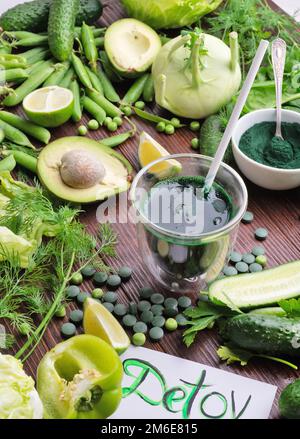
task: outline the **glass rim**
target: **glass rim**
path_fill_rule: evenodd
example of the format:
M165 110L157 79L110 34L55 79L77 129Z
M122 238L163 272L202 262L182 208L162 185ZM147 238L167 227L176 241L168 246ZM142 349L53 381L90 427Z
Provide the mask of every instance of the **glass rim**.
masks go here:
M204 160L210 162L214 161L212 157L194 153L179 153L177 154L172 154L153 161L141 169L136 175L133 180L129 194L129 200L142 219L144 224L149 226L160 234L179 239L189 240L204 239L221 235L233 229L241 220L247 208L248 196L248 192L245 184L241 176L230 166L223 162L221 164L220 169L225 168L238 182L242 190L243 200L242 204L239 208L237 214L225 225L219 229L213 231L202 233L195 235L174 232L162 227L161 227L154 223L142 213L141 209L136 206L135 202L137 185L143 175L153 166L167 160L185 158L195 158L198 160Z

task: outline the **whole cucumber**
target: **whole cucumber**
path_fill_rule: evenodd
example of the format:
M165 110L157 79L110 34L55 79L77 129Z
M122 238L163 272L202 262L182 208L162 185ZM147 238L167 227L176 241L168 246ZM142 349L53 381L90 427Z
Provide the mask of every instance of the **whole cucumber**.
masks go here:
M288 385L282 392L279 399L279 406L280 414L284 417L290 419L300 419L300 379L296 379L296 380Z
M47 30L47 29L51 0L34 0L28 2L19 4L3 13L0 18L0 27L7 31L19 31L42 32ZM76 18L76 25L79 26L84 22L91 24L98 20L102 13L102 5L100 0L80 0L79 9Z
M289 318L270 315L248 314L241 314L227 320L221 327L221 335L224 339L229 341L238 347L252 351L256 353L275 355L288 355L296 357L300 357L300 318Z
M49 13L48 32L49 47L53 56L60 61L65 61L69 59L72 52L74 41L74 35L75 21L79 6L79 0L52 0Z

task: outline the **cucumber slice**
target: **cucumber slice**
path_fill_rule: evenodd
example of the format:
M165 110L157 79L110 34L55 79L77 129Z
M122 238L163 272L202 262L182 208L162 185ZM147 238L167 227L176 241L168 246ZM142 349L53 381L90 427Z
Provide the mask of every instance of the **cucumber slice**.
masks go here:
M249 312L249 314L270 315L274 315L280 317L285 317L286 315L286 313L282 308L278 307L263 307L265 308L261 308L255 309Z
M223 303L229 306L233 304L238 308L250 308L267 306L278 303L280 300L293 298L300 296L300 260L285 264L275 268L256 273L246 274L223 278L212 283L209 287L209 297L211 301L217 304Z

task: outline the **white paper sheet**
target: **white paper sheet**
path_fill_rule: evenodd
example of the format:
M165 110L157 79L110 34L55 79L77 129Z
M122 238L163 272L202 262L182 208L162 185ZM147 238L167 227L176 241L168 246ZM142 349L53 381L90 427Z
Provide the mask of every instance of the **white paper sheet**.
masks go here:
M131 346L121 358L123 362L124 371L123 390L123 397L120 407L110 419L211 419L215 418L232 419L268 419L277 388L275 386L247 378L215 368L148 349Z

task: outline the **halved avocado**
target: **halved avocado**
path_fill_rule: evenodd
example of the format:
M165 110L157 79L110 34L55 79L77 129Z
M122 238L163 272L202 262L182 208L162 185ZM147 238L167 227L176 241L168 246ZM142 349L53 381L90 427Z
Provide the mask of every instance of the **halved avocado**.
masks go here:
M134 77L148 70L152 64L161 47L161 42L157 33L149 26L135 19L128 18L119 20L109 26L105 34L105 50L113 67L123 76L128 77Z
M126 191L130 185L132 168L129 162L120 154L108 147L94 140L86 138L73 136L61 138L47 145L39 154L37 168L39 178L42 184L52 193L60 199L77 203L89 203L102 200L115 194ZM91 159L91 167L94 172L95 168L94 165L98 163L105 171L104 178L102 172L101 181L96 182L92 185L88 184L85 188L78 188L65 183L62 177L62 163L65 157L72 158L72 151L76 159L80 156L79 152L86 154L87 159ZM75 159L71 166L69 176L73 174L75 178L80 179L80 175L75 174L82 171L85 182L87 179L90 166L83 167L81 163L77 163Z

